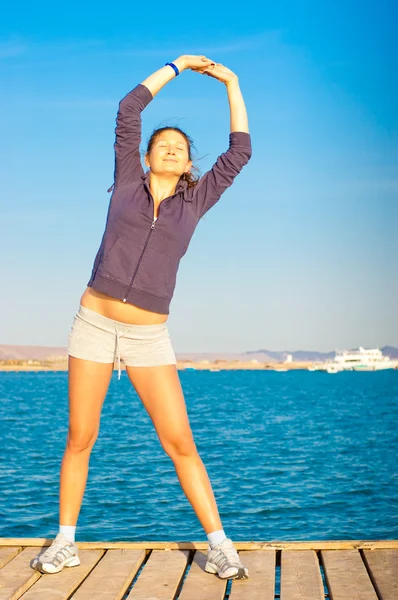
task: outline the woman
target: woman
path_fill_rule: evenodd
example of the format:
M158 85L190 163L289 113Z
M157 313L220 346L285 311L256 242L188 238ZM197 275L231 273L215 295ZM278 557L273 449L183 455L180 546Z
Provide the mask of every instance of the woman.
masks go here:
M231 540L225 535L208 475L194 442L166 323L180 259L185 253L199 220L218 200L251 156L251 146L246 109L237 77L231 70L203 56L183 55L159 69L138 85L120 102L116 127L114 184L105 229L87 288L83 295L69 335L69 432L60 477L60 530L51 546L33 560L32 567L44 573L57 573L63 568L80 564L75 539L75 530L86 484L90 454L98 434L102 407L112 375L116 353L120 372L120 360L125 363L127 374L153 422L163 448L173 462L181 485L208 537L206 571L224 578L248 578L248 571L241 562ZM198 180L192 172L191 139L178 128L168 127L155 130L150 139L145 157L145 164L149 169L145 174L140 161L141 112L163 86L186 68L213 77L226 85L230 110L230 141L228 150L219 156L212 168Z

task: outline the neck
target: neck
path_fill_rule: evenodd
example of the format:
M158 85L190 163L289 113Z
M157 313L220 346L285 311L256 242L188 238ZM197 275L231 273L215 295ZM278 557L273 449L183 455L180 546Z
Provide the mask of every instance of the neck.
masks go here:
M181 176L168 176L156 175L151 172L149 178L149 184L150 190L155 202L159 202L168 197L172 196L175 192L177 184Z

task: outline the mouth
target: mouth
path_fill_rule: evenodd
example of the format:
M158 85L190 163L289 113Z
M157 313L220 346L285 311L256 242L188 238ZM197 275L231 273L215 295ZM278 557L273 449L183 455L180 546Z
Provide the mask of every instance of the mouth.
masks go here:
M164 159L165 162L178 162L174 159Z

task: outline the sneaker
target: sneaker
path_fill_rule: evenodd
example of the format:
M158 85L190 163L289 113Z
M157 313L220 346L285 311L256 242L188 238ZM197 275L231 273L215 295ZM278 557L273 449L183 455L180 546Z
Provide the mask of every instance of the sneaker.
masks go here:
M80 560L78 556L78 550L76 545L65 537L63 533L58 533L51 545L43 552L33 559L30 567L43 573L58 573L65 567L80 566Z
M209 544L207 552L207 561L205 567L205 571L209 573L217 573L221 579L248 579L249 577L248 569L243 565L235 548L231 539L227 538L225 540L213 548Z

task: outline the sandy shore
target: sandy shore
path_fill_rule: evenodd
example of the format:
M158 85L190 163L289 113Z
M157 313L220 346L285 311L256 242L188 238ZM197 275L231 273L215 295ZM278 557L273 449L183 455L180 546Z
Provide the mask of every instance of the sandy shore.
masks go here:
M223 370L288 370L307 369L313 364L309 362L291 363L263 363L250 361L246 362L236 360L232 361L217 360L213 362L205 361L193 362L195 361L177 361L177 370L184 370L188 369L216 371ZM63 361L58 363L40 363L33 360L34 364L29 364L29 361L8 361L14 364L0 364L0 371L29 371L33 372L46 371L68 371L67 361ZM126 370L123 364L121 364L122 370ZM117 363L113 368L117 371Z

